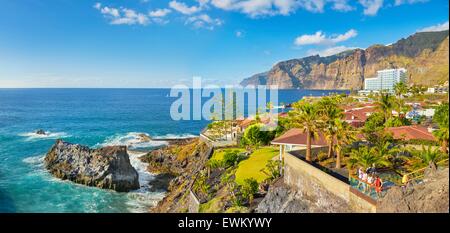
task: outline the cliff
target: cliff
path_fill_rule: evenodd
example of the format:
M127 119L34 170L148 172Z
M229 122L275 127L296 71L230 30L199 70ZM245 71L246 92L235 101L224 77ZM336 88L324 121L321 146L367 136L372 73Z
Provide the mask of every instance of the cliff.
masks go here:
M282 89L295 89L299 88L308 89L362 89L365 78L374 77L377 70L402 67L407 69L410 83L425 85L436 85L449 79L449 30L438 32L421 32L400 40L391 45L374 45L366 49L356 49L347 51L334 55L326 57L321 57L317 55L303 58L284 61L278 63L269 71L255 75L242 81L240 85L277 85Z
M76 144L72 144L58 139L45 157L45 166L51 174L59 178L90 186L93 186L106 189L111 189L122 192L139 188L138 172L131 166L126 146L113 146L96 149L90 149L87 147Z
M156 206L149 211L153 212L164 213L187 212L189 205L189 190L195 180L195 176L205 167L205 164L213 149L197 139L192 139L182 144L174 145L159 149L151 152L140 158L149 164L148 170L161 176L170 176L171 179L166 180L167 184L167 194Z

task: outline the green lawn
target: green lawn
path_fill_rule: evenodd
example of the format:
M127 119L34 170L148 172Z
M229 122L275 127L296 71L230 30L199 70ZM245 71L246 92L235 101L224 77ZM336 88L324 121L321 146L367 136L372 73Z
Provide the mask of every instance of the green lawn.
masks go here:
M273 157L278 156L279 152L278 148L269 147L265 147L257 150L253 152L247 160L245 160L238 164L237 172L235 173L236 177L236 182L239 184L243 184L243 181L248 178L255 178L258 182L262 182L268 176L261 172L261 169L265 168L267 161L271 160Z
M213 154L210 159L211 160L215 160L219 161L223 160L223 156L228 152L237 150L239 153L243 152L247 151L246 150L242 148L237 148L238 147L234 148L228 148L215 150Z

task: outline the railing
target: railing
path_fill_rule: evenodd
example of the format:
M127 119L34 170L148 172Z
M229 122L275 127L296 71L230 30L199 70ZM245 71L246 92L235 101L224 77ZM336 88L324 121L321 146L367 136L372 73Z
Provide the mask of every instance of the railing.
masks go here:
M417 170L403 175L402 180L402 184L407 184L407 183L412 181L416 181L423 178L424 176L424 171L425 171L427 167L423 167L423 168ZM444 164L445 163L449 161L448 157L447 159L442 160L436 163L436 165Z
M380 197L383 197L386 193L386 192L390 187L394 185L394 183L390 181L384 181L382 184L380 192L377 192L375 184L375 179L373 183L370 183L366 181L364 181L353 175L349 174L349 182L351 187L358 191L375 200L376 200ZM360 184L364 184L362 186L363 190L360 189Z

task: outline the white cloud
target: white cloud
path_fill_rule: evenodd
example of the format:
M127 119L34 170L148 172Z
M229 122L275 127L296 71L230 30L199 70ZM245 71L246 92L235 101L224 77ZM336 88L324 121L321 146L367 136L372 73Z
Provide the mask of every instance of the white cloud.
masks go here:
M320 31L317 31L315 34L309 35L308 34L299 36L295 39L294 44L298 46L307 45L326 45L339 43L348 40L353 37L357 36L357 31L353 29L351 29L345 33L332 36L333 37L328 37Z
M345 12L354 10L355 8L348 3L348 0L332 0L333 5L332 8L333 9L337 11Z
M364 10L364 12L363 10L364 15L373 16L377 14L379 10L383 5L384 1L382 0L359 0L359 3L363 6Z
M169 7L183 14L187 15L191 15L197 13L201 11L201 7L199 6L189 6L187 5L183 2L179 2L175 0L174 0L170 2L169 3Z
M331 4L333 10L344 12L350 11L356 9L349 4L350 0L210 0L211 4L215 7L223 10L232 11L237 11L248 15L251 17L265 16L282 15L289 15L296 12L300 8L312 12L320 13L324 11L326 5Z
M98 10L100 9L102 5L100 5L102 4L98 2L94 4L94 8Z
M131 9L121 7L119 8L115 8L106 6L102 7L101 3L96 3L95 5L94 3L94 8L100 11L100 13L110 20L110 24L119 25L125 24L126 25L134 25L132 24L147 25L149 22L149 18L144 14L135 11Z
M204 28L209 30L213 30L215 27L216 26L221 26L223 23L223 21L219 19L215 18L215 19L206 14L203 14L194 16L189 17L186 21L186 24L190 24L191 25L195 28Z
M394 5L397 6L405 4L410 4L421 3L429 1L430 0L395 0L395 1Z
M152 17L164 17L170 13L171 13L171 10L166 8L162 9L157 9L149 12L149 16Z
M252 17L264 16L281 15L288 15L293 12L299 7L303 4L308 4L304 8L313 9L320 8L321 3L324 0L211 0L211 4L215 7L223 10L232 11L237 11L243 13ZM318 2L316 3L308 3L310 2Z
M449 21L445 22L444 23L431 26L418 30L418 32L435 32L440 31L449 30Z
M169 21L162 18L172 11L169 9L159 9L151 11L146 14L139 12L135 10L123 7L116 8L112 7L104 6L103 7L101 3L97 3L93 5L95 9L99 10L102 15L107 19L108 19L110 24L115 25L141 25L145 26L151 23L164 24L168 23Z
M319 55L323 57L334 55L345 51L356 49L356 47L355 47L337 46L336 47L332 47L321 50L309 50L308 53L310 55Z

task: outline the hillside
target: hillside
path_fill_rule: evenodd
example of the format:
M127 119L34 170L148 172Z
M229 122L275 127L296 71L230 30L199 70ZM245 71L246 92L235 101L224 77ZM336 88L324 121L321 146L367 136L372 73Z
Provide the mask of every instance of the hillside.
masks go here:
M391 45L374 45L366 49L356 49L326 57L321 57L317 55L296 59L289 60L277 63L270 71L255 75L242 81L240 85L277 85L282 89L362 89L365 78L376 76L376 70L404 67L408 70L409 82L426 86L438 84L449 79L449 30L437 32L421 32L400 40Z

